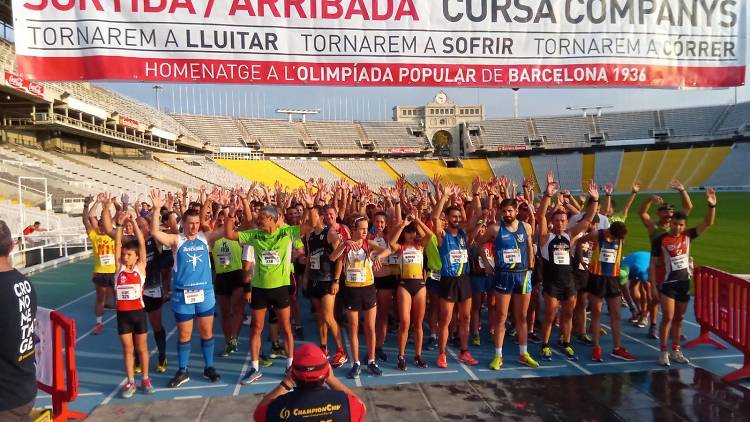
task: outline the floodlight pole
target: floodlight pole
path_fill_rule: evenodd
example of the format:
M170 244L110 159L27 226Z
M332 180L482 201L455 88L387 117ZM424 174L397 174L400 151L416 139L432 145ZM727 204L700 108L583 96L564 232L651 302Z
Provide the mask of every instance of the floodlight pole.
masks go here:
M155 95L156 105L157 111L160 111L159 90L165 89L164 88L164 87L159 85L155 85L151 88L155 91Z

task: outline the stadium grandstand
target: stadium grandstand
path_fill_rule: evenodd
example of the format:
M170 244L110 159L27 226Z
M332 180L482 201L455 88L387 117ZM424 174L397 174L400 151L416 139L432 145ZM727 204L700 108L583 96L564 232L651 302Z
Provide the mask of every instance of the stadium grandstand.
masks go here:
M525 178L537 181L550 171L557 175L564 189L578 193L584 180L615 184L617 191L626 192L635 180L643 180L645 191L664 191L673 178L682 179L689 188L699 188L708 183L729 189L746 189L750 184L746 172L739 171L750 157L747 139L750 103L723 106L510 119L486 118L485 106L454 104L442 91L424 106L394 106L392 121L347 121L274 119L166 113L115 92L87 82L29 82L15 74L14 44L0 39L0 52L5 75L2 85L2 137L0 147L0 202L4 214L12 210L11 227L17 234L25 223L44 215L50 217L51 229L75 227L80 224L69 216L80 214L83 198L104 190L129 191L142 200L150 188L176 192L184 186L193 191L214 181L240 186L255 182L299 187L309 178L371 183L375 186L393 186L401 174L412 186L426 181L437 172L468 187L473 176L507 175L519 181Z

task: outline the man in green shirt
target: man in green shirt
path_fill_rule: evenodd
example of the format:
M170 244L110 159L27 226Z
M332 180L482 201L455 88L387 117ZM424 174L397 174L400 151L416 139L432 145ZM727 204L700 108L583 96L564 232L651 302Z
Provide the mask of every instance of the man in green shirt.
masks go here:
M272 306L276 314L283 336L287 356L293 356L294 343L290 319L290 303L289 288L292 269L292 243L311 230L319 216L313 210L314 196L309 189L302 196L306 208L302 220L302 226L285 226L280 210L273 206L265 206L256 217L257 229L237 232L234 227L234 210L230 208L229 220L225 227L225 237L230 240L238 240L240 244L253 246L255 256L255 273L252 278L249 299L251 310L250 350L251 356L251 367L241 380L241 384L248 385L262 377L259 367L259 359L261 344L261 338L267 310ZM288 358L287 367L291 366L292 359ZM253 219L253 215L247 217Z

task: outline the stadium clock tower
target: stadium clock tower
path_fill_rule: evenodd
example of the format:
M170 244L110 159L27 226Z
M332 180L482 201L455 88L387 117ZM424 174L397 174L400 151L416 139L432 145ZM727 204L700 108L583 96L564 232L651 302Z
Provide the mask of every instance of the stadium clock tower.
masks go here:
M423 106L396 106L393 110L393 117L394 121L418 124L423 128L425 136L429 138L435 148L435 154L446 155L457 157L461 156L464 149L461 144L463 139L460 129L468 123L475 123L484 120L485 116L484 107L480 105L460 105L453 102L442 89L434 97L431 102Z

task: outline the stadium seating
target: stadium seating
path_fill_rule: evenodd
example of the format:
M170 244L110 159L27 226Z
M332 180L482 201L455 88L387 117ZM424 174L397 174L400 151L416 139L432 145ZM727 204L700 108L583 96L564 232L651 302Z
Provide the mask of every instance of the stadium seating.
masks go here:
M252 181L266 184L268 186L273 186L277 182L287 187L294 189L304 186L304 181L298 177L279 166L275 161L267 160L231 160L221 159L215 161L220 165L233 172L247 179Z
M317 180L321 178L330 184L340 180L338 176L330 171L321 161L315 160L296 160L298 159L284 160L275 160L274 163L303 180L308 180L311 178Z
M249 183L247 179L217 164L212 160L206 157L190 155L159 154L156 157L159 161L180 171L191 175L204 181L207 185L217 182L225 186L233 187L238 186L246 188Z
M432 175L425 174L415 160L411 159L392 159L386 161L387 163L397 174L405 176L407 182L412 185L416 185L425 182L429 182Z
M338 151L339 154L345 154L350 153L361 154L366 151L361 148L361 144L364 140L362 135L357 129L353 122L335 121L308 121L305 125L306 130L312 140L318 143L322 151Z
M521 168L518 158L491 158L487 160L495 176L499 177L506 176L520 184L521 184L524 178L524 174Z
M246 142L242 134L239 129L235 120L229 117L217 116L177 115L172 115L173 118L198 136L202 140L218 147L226 146L233 147L246 147Z
M716 106L712 107L701 107L666 110L662 111L663 123L664 127L670 129L672 136L700 136L712 133L712 130L723 113L727 110L728 106Z
M359 122L357 123L363 130L369 140L373 142L375 150L384 150L386 153L389 149L412 148L417 148L421 151L426 145L429 145L424 137L415 137L411 131L411 124L396 122L391 122L385 121L383 122Z
M47 225L47 216L44 211L38 207L23 207L23 222L19 210L19 205L8 200L0 199L0 215L8 226L13 237L18 238L25 227L37 221L42 223L43 228L55 231L57 235L63 232L72 233L83 233L85 230L80 217L73 217L66 214L54 213L49 213L49 225Z
M653 137L651 132L656 126L655 112L624 112L626 113L606 114L597 117L597 127L600 132L606 134L608 140L628 140L649 139Z
M618 178L624 154L622 150L609 150L607 151L598 151L595 155L595 167L594 178L595 182L601 186L603 186L607 183L612 183L618 188ZM629 185L624 189L630 189Z
M115 163L130 169L135 172L155 178L170 182L171 190L176 191L180 190L181 186L185 186L193 190L197 189L202 185L208 185L207 182L189 174L183 172L154 160L148 159L115 159Z
M587 143L587 136L590 132L586 119L579 116L567 116L563 117L555 117L535 118L533 119L537 137L543 137L546 145L558 145L562 146L568 144L582 144Z
M395 185L396 179L387 172L374 160L332 160L328 162L352 179L358 182L366 182L371 186L376 188L383 187L391 187Z
M732 133L743 131L747 123L750 122L750 102L735 104L726 114L726 116L716 131L716 134L734 134Z
M736 143L725 157L716 171L706 180L705 184L710 186L723 187L742 187L746 188L750 187L750 171L748 171L748 163L750 163L750 143Z
M528 126L530 122L526 119L499 119L497 120L486 120L479 123L480 131L480 136L474 140L485 147L488 150L494 150L499 147L511 145L524 145L528 144L529 132Z
M560 190L568 190L576 192L581 190L582 170L582 153L572 153L570 154L542 155L535 155L531 157L537 180L542 184L542 189L544 186L547 172L552 171L558 181Z

